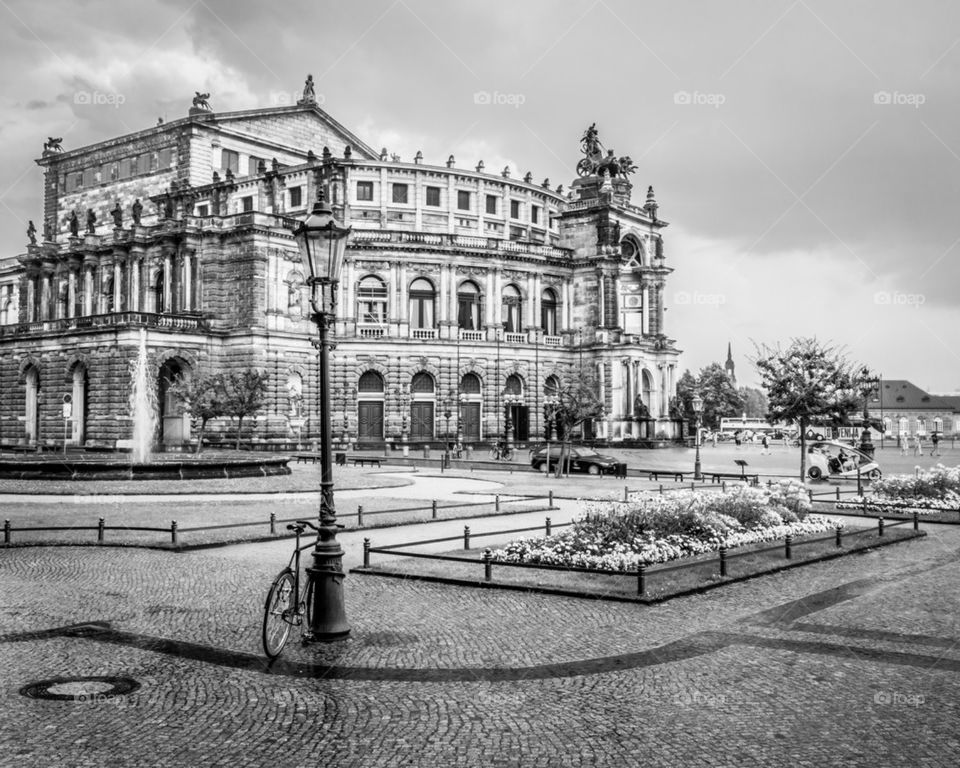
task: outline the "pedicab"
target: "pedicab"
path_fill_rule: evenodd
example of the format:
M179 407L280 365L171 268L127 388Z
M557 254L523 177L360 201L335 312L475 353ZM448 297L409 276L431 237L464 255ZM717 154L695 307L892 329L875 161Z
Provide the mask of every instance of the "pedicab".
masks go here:
M848 444L837 441L816 441L808 446L808 462L807 475L811 480L828 479L860 479L878 480L882 474L879 464L869 455Z

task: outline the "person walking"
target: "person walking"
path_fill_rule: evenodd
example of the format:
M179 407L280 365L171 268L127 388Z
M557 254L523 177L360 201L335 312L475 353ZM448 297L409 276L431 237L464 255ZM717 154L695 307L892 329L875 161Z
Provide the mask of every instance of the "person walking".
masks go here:
M901 456L907 456L909 451L910 445L910 438L909 433L905 432L901 432L900 437Z
M769 445L769 441L768 434L764 433L761 440L761 449L760 454L770 454Z
M734 438L736 449L739 450L741 446L742 442L741 432L738 429L734 434Z
M934 432L931 437L932 445L931 456L940 456L939 449L939 442L940 438L938 432Z
M919 433L915 437L914 456L923 456L923 435Z

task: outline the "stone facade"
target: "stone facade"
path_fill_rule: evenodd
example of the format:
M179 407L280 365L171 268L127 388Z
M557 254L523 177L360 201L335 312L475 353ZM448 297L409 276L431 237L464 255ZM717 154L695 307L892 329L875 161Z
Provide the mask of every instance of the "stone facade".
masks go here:
M220 114L194 108L187 118L74 151L45 150L39 164L46 170L43 237L0 274L0 310L7 310L0 331L0 441L28 443L111 441L129 437L129 374L143 331L159 392L162 442L175 445L190 438L190 421L164 393L166 380L205 370L264 369L270 382L266 407L249 423L250 437L265 441L305 441L318 434L318 373L304 277L292 231L322 189L342 224L353 227L339 289L331 379L333 430L338 441L371 445L395 440L480 443L504 433L508 418L518 441L542 439L546 431L545 398L555 383L588 374L598 379L606 417L587 427L588 436L611 441L680 436L667 413L675 385L679 351L665 334L662 297L668 276L660 220L652 188L643 208L630 203L631 186L625 175L584 175L567 192L527 177L458 168L453 157L436 166L376 153L309 100L296 106ZM61 400L71 394L71 414L65 420ZM212 424L214 436L230 426Z

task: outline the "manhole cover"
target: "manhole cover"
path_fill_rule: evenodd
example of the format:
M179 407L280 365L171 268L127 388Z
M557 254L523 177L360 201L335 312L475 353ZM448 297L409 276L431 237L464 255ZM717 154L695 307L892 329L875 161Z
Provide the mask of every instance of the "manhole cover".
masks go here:
M102 701L110 701L133 692L140 688L140 683L130 678L109 676L90 676L86 677L66 677L49 679L28 684L20 689L20 694L28 698L53 700L89 702Z

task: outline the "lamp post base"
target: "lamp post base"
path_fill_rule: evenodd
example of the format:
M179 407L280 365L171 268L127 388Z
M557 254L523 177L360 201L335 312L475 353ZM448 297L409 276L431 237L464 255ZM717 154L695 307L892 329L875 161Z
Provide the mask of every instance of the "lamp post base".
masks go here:
M319 547L312 553L314 565L305 569L308 578L313 585L311 620L309 636L304 639L313 642L329 642L346 638L351 633L344 606L344 590L343 585L345 574L342 569L343 550L336 544L336 549L330 552L322 551Z

